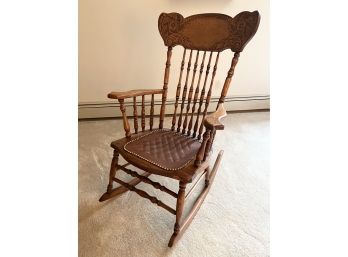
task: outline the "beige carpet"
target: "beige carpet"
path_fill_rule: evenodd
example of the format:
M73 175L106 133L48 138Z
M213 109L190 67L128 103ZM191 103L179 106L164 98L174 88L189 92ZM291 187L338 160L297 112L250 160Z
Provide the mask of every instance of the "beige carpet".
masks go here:
M175 217L163 209L140 197L135 192L128 192L118 197L102 203L98 202L99 197L104 193L108 182L108 172L113 150L109 145L111 141L123 136L122 120L111 120L79 121L79 256L97 257L116 256L127 257L186 256L193 257L230 256L237 257L241 256L258 257L269 256L269 112L229 114L224 120L226 128L224 132L217 132L214 148L214 156L222 148L225 152L221 164L210 192L197 215L179 242L172 248L166 247L173 230ZM174 202L172 198L146 185L137 186L175 207ZM177 190L176 181L155 176L149 177L172 189ZM197 195L191 195L189 206ZM122 173L122 177L127 180L128 176ZM167 118L166 123L170 122Z

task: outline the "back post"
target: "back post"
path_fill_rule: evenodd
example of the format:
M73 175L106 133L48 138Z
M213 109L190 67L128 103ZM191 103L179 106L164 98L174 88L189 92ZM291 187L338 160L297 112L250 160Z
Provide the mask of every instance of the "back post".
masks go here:
M224 103L225 98L227 93L229 89L230 83L231 85L232 76L233 76L236 65L237 65L240 54L240 52L235 52L231 64L230 68L227 74L227 76L224 83L223 89L222 89L218 104L216 108L217 109L219 105L220 104Z
M163 124L165 112L165 106L167 97L168 85L169 78L170 68L171 63L170 62L172 54L172 48L173 47L169 46L167 52L166 69L165 67L164 83L163 88L162 101L160 113L160 118L159 129L161 129L163 128Z

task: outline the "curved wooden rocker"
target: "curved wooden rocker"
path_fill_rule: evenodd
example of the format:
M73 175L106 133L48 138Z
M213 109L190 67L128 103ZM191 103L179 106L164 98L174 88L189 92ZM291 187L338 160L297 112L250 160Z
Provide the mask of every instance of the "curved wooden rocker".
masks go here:
M212 168L210 164L211 151L216 131L225 129L220 119L227 115L223 105L240 53L256 32L259 24L260 17L258 11L240 13L233 18L222 14L201 14L190 16L186 18L177 13L162 13L159 18L158 25L164 44L168 47L163 89L132 90L125 92L112 92L108 94L109 98L118 100L122 114L125 137L111 143L114 153L110 169L109 182L106 191L98 201L104 201L130 190L158 205L176 216L173 234L170 239L168 246L173 246L183 234L193 219L211 188L224 151L220 151ZM164 128L164 120L172 52L173 47L178 45L184 47L177 87L171 128ZM220 53L229 48L234 54L214 113L208 114L216 71ZM177 199L175 209L135 186L141 182L146 183L161 191L166 193ZM193 191L202 178L205 178L205 185L203 189L186 218L182 218L185 200ZM148 178L151 174L168 177L179 181L179 191L175 192ZM158 129L154 129L155 95L161 95L161 102ZM146 129L145 96L152 96L150 101L149 129ZM118 169L135 178L127 183L115 177ZM132 134L126 112L127 105L133 107L133 119L134 131ZM138 124L138 106L137 97L141 97L141 129ZM126 167L132 165L143 170L142 175ZM118 165L118 158L120 154L128 162L124 165ZM195 180L196 181L186 195L186 186ZM113 189L113 182L118 182L121 186ZM186 62L185 81L182 80ZM213 67L209 82L210 69ZM131 102L124 102L128 99L134 100ZM213 66L212 59L216 59ZM198 72L198 81L195 80ZM188 81L191 75L191 83Z

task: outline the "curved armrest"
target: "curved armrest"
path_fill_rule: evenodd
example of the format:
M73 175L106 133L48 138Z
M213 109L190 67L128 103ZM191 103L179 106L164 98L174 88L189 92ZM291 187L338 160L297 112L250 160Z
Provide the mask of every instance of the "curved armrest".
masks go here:
M122 99L134 97L139 96L155 94L161 94L163 93L163 89L141 89L137 90L133 90L121 92L112 92L108 94L108 98L115 99Z
M223 104L220 104L215 112L210 114L205 117L204 122L204 126L208 129L224 130L224 126L220 121L220 119L226 116L227 114L225 109L224 108Z

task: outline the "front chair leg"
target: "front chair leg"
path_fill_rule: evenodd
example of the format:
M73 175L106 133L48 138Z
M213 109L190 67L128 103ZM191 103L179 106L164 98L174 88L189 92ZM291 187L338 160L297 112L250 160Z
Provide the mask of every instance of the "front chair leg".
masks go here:
M116 174L116 167L118 163L119 155L118 151L116 150L114 150L114 153L113 158L111 164L109 178L109 182L107 188L107 193L110 194L113 188L113 180Z
M169 247L172 247L178 234L179 234L181 227L181 219L184 207L185 197L185 191L187 183L180 181L179 185L179 189L176 207L176 220L174 228L174 232L170 239L169 243L168 244Z

